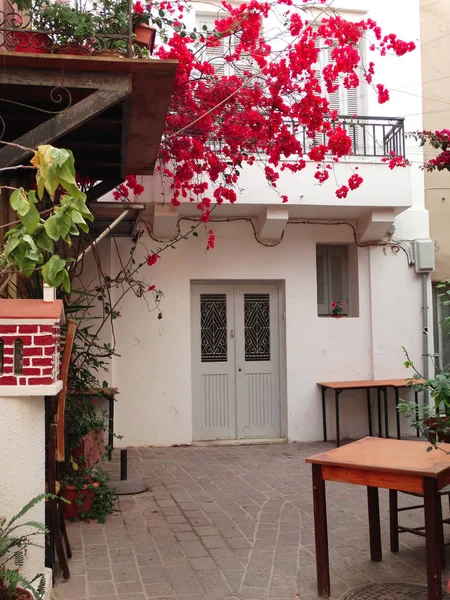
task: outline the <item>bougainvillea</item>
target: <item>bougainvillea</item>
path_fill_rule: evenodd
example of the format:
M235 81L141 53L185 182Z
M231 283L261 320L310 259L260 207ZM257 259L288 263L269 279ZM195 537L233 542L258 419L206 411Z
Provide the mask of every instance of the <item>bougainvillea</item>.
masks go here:
M328 96L340 88L357 88L363 80L373 87L381 104L389 100L389 92L381 82L375 82L375 62L361 59L361 48L366 42L370 52L383 56L389 53L401 56L413 50L415 43L402 41L393 33L384 34L372 18L351 23L333 10L331 1L323 0L295 2L291 0L250 0L237 6L226 2L217 3L220 13L212 28L188 29L185 23L190 4L184 0L154 1L145 6L154 24L162 15L164 27L156 53L159 58L179 60L174 90L159 155L158 170L171 191L171 201L176 206L184 199L197 203L204 221L208 222L211 203L235 202L242 167L255 163L257 156L269 186L276 190L280 173L286 169L296 173L306 168L307 158L320 164L314 176L322 185L329 178L325 163L337 162L352 152L352 141L344 127L339 124L337 111L330 109ZM354 174L344 186L339 181L336 195L341 198L360 186L363 178ZM326 52L331 59L323 66L319 56ZM401 164L392 158L388 166ZM280 198L284 203L289 197L280 194Z
M424 163L424 167L427 171L440 170L450 170L450 150L448 150L450 143L450 130L446 129L439 131L434 131L425 130L416 132L410 135L420 142L420 146L423 146L427 143L440 152L436 157L428 160Z

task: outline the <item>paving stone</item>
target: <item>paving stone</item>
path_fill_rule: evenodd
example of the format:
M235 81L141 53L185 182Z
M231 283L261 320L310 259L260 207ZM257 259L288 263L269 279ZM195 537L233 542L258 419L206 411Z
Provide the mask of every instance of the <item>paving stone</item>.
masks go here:
M100 568L98 569L89 569L87 572L87 577L88 581L96 582L97 581L108 581L112 580L112 570L104 568ZM70 563L70 571L72 576L72 572L73 574L72 567L72 563Z
M190 562L192 566L195 570L210 570L215 569L217 568L213 560L209 557L202 557L200 558L192 558L191 557Z
M195 527L195 530L198 535L202 537L205 536L215 536L219 534L219 532L217 528L213 526L201 526L199 527Z
M184 542L180 542L181 546L186 554L187 558L194 558L208 556L208 553L204 546L198 541L186 541Z
M92 597L110 595L115 595L116 590L112 582L88 582L88 587L89 595Z
M118 511L109 518L106 524L68 523L68 529L74 555L70 563L72 578L67 581L57 579L54 600L296 600L298 593L302 600L317 600L313 509L310 467L303 461L307 456L331 448L333 444L303 444L194 448L130 448L130 471L146 480L151 487L147 493L131 497L121 497ZM408 581L426 584L424 540L408 534L402 536L399 555L392 555L389 550L388 493L380 490L381 523L384 555L382 563L371 563L369 554L366 491L362 488L329 482L327 490L332 600L336 600L354 586L387 581ZM401 517L406 527L423 525L422 511L403 511ZM114 460L105 466L117 475L119 453L115 452ZM400 496L401 506L407 506L410 499ZM443 581L450 579L450 569L443 573ZM444 503L445 517L449 515L449 507Z

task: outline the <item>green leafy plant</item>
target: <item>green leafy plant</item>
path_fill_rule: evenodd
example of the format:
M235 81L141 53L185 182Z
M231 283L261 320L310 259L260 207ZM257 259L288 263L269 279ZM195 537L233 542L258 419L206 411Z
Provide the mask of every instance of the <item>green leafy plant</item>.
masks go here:
M10 198L11 207L17 213L17 224L4 234L4 245L0 247L0 291L7 284L14 273L18 272L29 278L35 270L40 270L44 281L53 287L63 286L66 292L70 292L70 280L66 265L72 260L61 258L58 253L57 243L61 241L70 246L73 236L79 236L81 231L86 233L90 230L87 221L92 221L93 217L86 205L86 195L80 191L75 178L75 166L73 154L68 150L55 148L49 145L41 145L34 153L31 164L36 170L36 190L14 189ZM40 213L37 208L38 202L44 199L44 195L49 197L52 205L50 209Z
M20 589L29 591L36 600L43 600L45 589L45 578L43 574L37 574L30 581L21 575L20 570L24 565L27 548L34 546L42 547L35 542L36 536L45 534L47 530L43 524L35 521L19 522L34 506L48 497L55 497L48 494L42 494L29 501L18 513L8 520L4 517L0 517L0 600L14 600L20 598Z
M64 477L61 482L62 489L64 495L64 489L72 485L79 494L73 502L79 507L78 513L81 519L86 520L95 520L102 524L113 511L118 497L113 487L109 487L110 475L102 469L98 467L92 468L86 468L81 464L71 461L71 467L65 469ZM92 492L92 503L89 509L85 513L82 508L85 500L83 493L86 489Z
M425 379L415 366L414 362L410 358L405 348L403 348L406 358L404 365L407 368L412 368L414 373L408 385L416 392L426 392L433 400L433 404L429 405L425 403L422 408L421 415L415 402L400 402L397 409L406 416L410 420L413 427L419 430L426 439L436 448L439 441L450 434L450 417L448 414L450 411L450 372L442 371L438 371L434 377Z

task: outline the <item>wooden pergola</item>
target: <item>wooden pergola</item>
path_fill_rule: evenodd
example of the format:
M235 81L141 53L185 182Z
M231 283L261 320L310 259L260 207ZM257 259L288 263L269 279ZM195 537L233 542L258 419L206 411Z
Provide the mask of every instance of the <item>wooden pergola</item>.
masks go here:
M113 55L105 56L85 56L0 52L1 67L0 74L0 116L3 121L3 134L0 139L33 149L42 144L53 144L73 151L78 172L95 180L97 184L88 192L88 200L93 201L119 185L127 174L152 175L176 74L177 61L149 59L131 59ZM22 164L31 154L17 146L0 146L0 167ZM19 175L17 171L9 176L17 182Z

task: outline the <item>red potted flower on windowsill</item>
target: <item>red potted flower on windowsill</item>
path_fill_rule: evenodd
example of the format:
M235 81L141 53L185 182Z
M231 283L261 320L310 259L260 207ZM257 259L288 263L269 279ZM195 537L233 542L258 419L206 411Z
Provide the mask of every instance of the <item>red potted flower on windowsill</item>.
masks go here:
M343 301L332 301L331 304L331 313L333 317L338 318L342 318L343 311L345 306L345 302Z
M151 55L154 48L156 33L156 29L149 26L150 18L148 14L146 14L143 4L138 0L133 7L133 23L134 43L148 50Z

